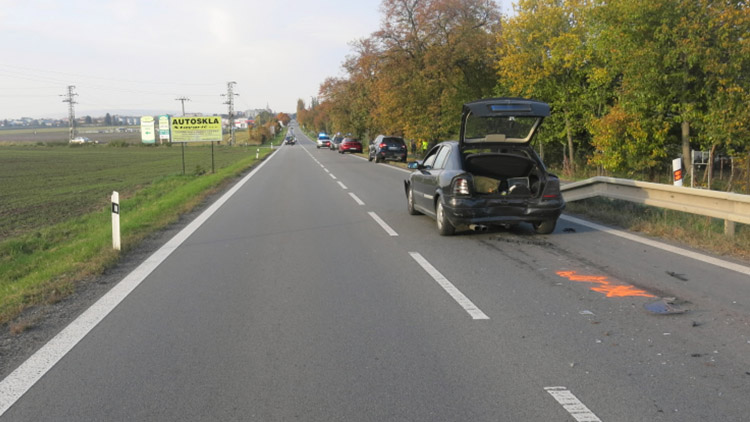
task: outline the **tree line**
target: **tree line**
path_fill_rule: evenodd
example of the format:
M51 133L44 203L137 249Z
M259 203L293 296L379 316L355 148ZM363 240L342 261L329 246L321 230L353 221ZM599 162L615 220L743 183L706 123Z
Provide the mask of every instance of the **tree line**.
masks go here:
M518 96L547 101L553 109L536 143L547 161L570 172L583 171L632 177L638 175L652 178L669 169L673 158L690 156L691 148L747 157L750 152L750 11L748 0L518 0L514 15L504 16L493 0L382 0L380 29L368 37L351 42L352 52L342 64L346 76L326 79L320 86L319 97L308 104L299 99L296 114L300 123L316 130L351 132L364 139L386 132L429 144L457 137L462 103L490 96Z

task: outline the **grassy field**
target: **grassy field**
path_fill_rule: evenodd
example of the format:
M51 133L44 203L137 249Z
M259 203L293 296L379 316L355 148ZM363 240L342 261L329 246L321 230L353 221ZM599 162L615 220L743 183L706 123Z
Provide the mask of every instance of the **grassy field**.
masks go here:
M143 146L116 147L101 145L71 146L0 146L0 324L7 324L28 307L56 301L73 291L79 281L100 273L117 261L119 254L112 250L109 199L113 190L120 192L122 215L123 252L129 250L145 237L173 222L255 163L256 147L214 146L215 173L211 173L211 146L189 144L185 149L185 164L186 174L182 174L182 150L180 146L147 147ZM268 147L261 150L261 158L271 152Z
M53 144L57 143L66 144L69 139L69 129L66 127L56 127L58 128L18 129L4 129L0 130L0 145L33 144ZM140 143L141 136L139 127L127 127L128 132L123 132L117 131L118 127L84 127L77 128L77 134L80 136L86 136L92 140L104 143L117 142Z
M0 148L0 241L15 236L102 208L108 201L112 191L117 189L123 197L127 197L158 178L182 173L182 148L178 146L145 147L71 146L58 147L38 146L9 146ZM191 175L210 172L212 168L210 147L189 145L185 149L185 173ZM219 169L239 160L255 155L256 149L238 147L214 146L214 167Z

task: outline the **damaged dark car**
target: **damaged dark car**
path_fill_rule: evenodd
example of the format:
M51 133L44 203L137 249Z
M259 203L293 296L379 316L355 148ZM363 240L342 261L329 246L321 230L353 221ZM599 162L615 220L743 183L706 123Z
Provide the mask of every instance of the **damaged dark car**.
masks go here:
M521 223L530 223L537 234L553 233L557 221L565 206L560 190L560 182L557 176L548 172L542 161L530 145L544 118L550 114L549 105L539 101L517 98L491 98L464 104L459 140L443 142L432 148L423 160L410 163L408 168L415 169L404 182L409 214L426 214L436 219L440 235L452 235L458 230L469 230L483 231L494 225L515 225Z

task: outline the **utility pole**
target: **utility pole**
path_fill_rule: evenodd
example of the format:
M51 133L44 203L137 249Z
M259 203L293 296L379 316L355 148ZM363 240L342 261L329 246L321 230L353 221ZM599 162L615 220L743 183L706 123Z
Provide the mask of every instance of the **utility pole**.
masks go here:
M228 105L229 120L230 132L230 145L234 145L235 141L234 128L234 96L239 94L233 92L233 88L236 82L232 81L227 83L227 94L220 94L227 97L227 101L223 103Z
M174 100L176 101L180 101L182 104L182 116L185 116L185 107L184 105L185 101L190 101L190 99L185 97L181 97Z
M69 125L70 127L69 140L73 140L76 136L75 123L75 117L74 106L77 102L73 98L79 94L74 92L75 86L69 84L68 89L68 93L60 96L67 97L61 101L68 103L69 115Z

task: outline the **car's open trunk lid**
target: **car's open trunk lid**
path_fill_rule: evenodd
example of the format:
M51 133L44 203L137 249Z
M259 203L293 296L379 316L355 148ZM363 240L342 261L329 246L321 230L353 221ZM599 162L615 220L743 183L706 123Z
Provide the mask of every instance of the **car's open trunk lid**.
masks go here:
M459 135L459 143L462 149L467 147L476 148L483 146L496 146L514 144L530 144L544 118L550 114L550 108L548 104L533 100L518 98L491 98L464 104L461 127Z

